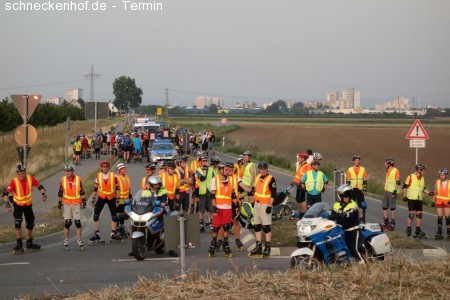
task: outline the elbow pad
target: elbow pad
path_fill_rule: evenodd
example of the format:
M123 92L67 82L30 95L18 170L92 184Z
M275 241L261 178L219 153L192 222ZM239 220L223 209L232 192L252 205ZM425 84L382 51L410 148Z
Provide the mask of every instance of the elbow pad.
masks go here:
M99 187L94 186L93 188L93 192L97 192L98 188Z
M363 184L366 185L367 185L367 180L363 180Z
M3 191L3 196L8 196L9 194L6 189L5 187Z
M405 189L407 189L409 186L405 183L404 183L402 188Z

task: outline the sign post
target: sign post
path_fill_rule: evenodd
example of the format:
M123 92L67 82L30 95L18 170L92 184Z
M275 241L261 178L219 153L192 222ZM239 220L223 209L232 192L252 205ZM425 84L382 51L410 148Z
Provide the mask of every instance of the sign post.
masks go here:
M416 148L416 164L418 164L418 148L425 148L425 141L430 138L429 137L421 123L420 120L416 119L414 123L408 132L405 138L410 140L410 148Z

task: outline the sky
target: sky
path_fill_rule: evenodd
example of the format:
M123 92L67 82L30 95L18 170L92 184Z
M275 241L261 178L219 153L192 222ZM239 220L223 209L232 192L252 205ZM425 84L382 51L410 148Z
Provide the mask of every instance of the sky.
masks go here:
M378 103L390 101L403 95L423 107L434 104L450 108L450 17L450 1L446 0L229 0L99 0L2 0L0 8L0 99L16 94L41 94L43 99L53 96L64 97L64 89L81 88L88 102L90 95L90 82L83 76L91 72L91 64L100 76L94 83L94 99L98 101L114 100L112 85L117 76L128 76L135 79L136 85L144 91L142 104L164 105L167 87L170 105L193 105L196 96L222 97L227 108L237 103L254 102L260 105L281 99L288 102L309 101L323 101L327 93L353 88L361 92L361 106L369 108ZM42 3L41 10L27 11L15 9L20 5ZM158 10L132 10L131 4L149 3L148 8L160 5ZM57 5L70 5L79 9L70 11L57 10ZM103 6L103 11L86 10L96 3Z

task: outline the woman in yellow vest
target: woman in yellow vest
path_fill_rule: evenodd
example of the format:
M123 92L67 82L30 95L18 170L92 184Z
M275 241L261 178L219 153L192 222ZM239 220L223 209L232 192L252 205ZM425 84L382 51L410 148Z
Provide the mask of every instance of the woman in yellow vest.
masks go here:
M63 210L63 216L65 221L64 230L64 240L63 244L66 250L68 250L69 242L69 229L72 224L72 220L74 221L76 229L77 243L81 250L83 250L84 244L81 238L81 223L80 219L81 215L81 209L85 209L86 205L85 193L83 189L81 178L74 175L74 166L71 164L67 164L64 168L66 175L62 177L58 194L59 199L58 204L58 208Z
M448 170L445 168L443 168L438 171L439 177L435 183L435 195L431 206L435 206L437 211L437 221L438 229L434 239L440 240L443 239L442 226L443 228L443 219L445 215L446 225L447 239L450 240L450 191L448 177Z
M422 194L425 193L431 196L435 193L427 190L425 185L424 174L426 170L425 166L421 164L417 164L415 168L416 172L408 176L403 186L403 201L407 202L408 206L409 214L407 220L407 224L406 235L411 237L412 231L412 221L416 216L416 228L414 238L424 239L428 239L428 236L420 229L422 218L422 212L423 208L422 199Z
M120 163L117 167L118 174L116 175L116 179L119 186L119 195L118 200L119 204L117 208L117 228L116 230L119 235L123 237L126 236L125 225L124 226L125 220L125 200L132 199L131 186L131 182L129 177L127 174L127 169L125 163Z

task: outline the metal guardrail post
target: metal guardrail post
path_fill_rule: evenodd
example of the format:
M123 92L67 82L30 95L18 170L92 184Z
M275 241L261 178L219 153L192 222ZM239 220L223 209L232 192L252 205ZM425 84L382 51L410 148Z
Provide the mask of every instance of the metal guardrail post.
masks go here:
M181 278L185 278L186 274L185 273L186 268L185 267L185 244L186 246L185 237L185 223L186 219L184 216L184 214L180 213L177 218L177 219L180 223L180 242L179 246L180 250L180 272Z

